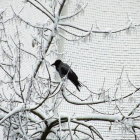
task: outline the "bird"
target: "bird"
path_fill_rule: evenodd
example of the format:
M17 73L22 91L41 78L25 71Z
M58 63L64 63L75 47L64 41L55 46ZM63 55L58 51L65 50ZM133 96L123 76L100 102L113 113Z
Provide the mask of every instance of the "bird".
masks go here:
M71 68L68 64L64 63L60 60L59 59L55 61L51 66L55 66L55 67L61 78L65 77L66 75L67 77L75 86L80 93L80 91L79 87L81 87L82 86L80 82L78 80L78 76L76 74Z

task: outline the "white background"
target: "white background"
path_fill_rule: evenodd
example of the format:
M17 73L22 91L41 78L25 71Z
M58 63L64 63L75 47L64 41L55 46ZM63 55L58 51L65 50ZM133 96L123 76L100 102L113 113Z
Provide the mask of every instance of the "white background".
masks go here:
M107 89L113 86L119 76L124 66L124 79L126 79L126 73L128 74L130 79L136 86L140 86L140 27L135 27L134 29L121 32L114 34L107 35L103 34L92 34L92 41L85 41L78 43L69 42L65 42L64 47L65 53L64 60L70 64L72 62L72 67L77 74L81 82L85 82L88 87L92 90L97 92L102 86L105 77L105 88ZM107 30L117 30L125 27L130 22L132 22L132 26L136 24L140 24L140 1L136 0L92 0L88 1L88 5L86 9L84 14L76 18L70 22L76 23L76 25L84 28L89 29L93 26L94 29ZM106 127L103 128L103 123L98 123L97 125L106 139L108 140L116 137L116 139L125 139L121 133L121 131L116 130L115 133L108 133L106 126L110 125L108 124L104 125ZM77 107L69 105L65 106L63 103L60 108L62 112L74 114L72 113L79 110L79 114L88 113L85 107ZM32 21L33 23L38 22L42 22L45 20L39 16L37 12L32 13L27 10L22 13L23 14L24 19ZM0 8L8 8L11 3L17 12L21 7L16 0L15 2L8 0L0 0ZM31 34L22 33L23 35L23 40L25 40L26 47L28 46L29 50L34 51L31 46ZM74 10L72 5L76 2L71 1L71 5L69 5L68 9L68 13L70 13ZM129 86L126 83L123 88L123 93L128 93ZM80 93L77 92L76 94L80 94L84 98L85 89L82 88ZM100 110L109 111L106 105L104 109L102 106L97 106ZM127 101L125 104L126 108L129 108ZM69 87L73 89L74 87L69 83ZM25 7L30 11L30 6ZM139 101L139 98L135 99ZM32 62L29 60L30 64Z

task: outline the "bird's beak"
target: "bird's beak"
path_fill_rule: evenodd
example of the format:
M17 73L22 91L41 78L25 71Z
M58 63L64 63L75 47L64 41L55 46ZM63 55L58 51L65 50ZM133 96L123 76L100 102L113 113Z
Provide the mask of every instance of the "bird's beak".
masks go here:
M56 65L54 64L54 63L50 65L52 66Z

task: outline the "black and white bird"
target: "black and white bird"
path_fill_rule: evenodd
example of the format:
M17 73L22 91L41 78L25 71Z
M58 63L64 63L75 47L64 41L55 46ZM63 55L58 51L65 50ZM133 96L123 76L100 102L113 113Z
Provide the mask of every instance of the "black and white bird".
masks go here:
M81 87L81 84L78 80L78 78L76 74L75 75L75 71L74 73L73 71L68 64L64 63L60 60L59 59L55 61L51 66L53 66L54 65L60 76L62 78L67 75L67 78L75 85L78 90L79 91L80 91L79 87Z

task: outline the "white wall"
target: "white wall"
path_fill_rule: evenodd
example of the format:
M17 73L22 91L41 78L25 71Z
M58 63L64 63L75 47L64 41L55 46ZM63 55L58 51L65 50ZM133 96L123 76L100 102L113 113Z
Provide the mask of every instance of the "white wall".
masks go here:
M77 74L81 82L86 81L86 85L92 90L97 92L102 85L104 79L105 77L105 88L107 89L113 86L120 74L123 66L125 71L124 74L124 82L126 79L126 71L128 74L130 79L136 86L140 86L140 51L140 27L136 27L136 28L130 31L125 31L107 36L103 34L92 34L92 41L82 42L77 43L69 42L65 42L64 48L66 53L65 55L65 59L68 63L72 63L72 67ZM76 17L74 21L72 19L70 23L74 22L78 26L88 29L93 25L93 29L97 29L96 24L102 30L107 30L110 28L113 30L117 30L125 27L129 20L129 18L132 18L133 24L140 24L140 1L136 0L90 0L84 14L80 17ZM128 136L132 140L135 138L129 134L122 134L121 130L119 130L113 126L111 132L109 132L108 127L111 124L107 123L100 122L95 124L98 129L103 132L100 133L108 140L114 138L118 140L124 139L128 140ZM90 109L88 113L85 106L80 106L76 107L68 104L67 106L61 105L61 111L64 112L72 113L78 110L79 114L90 113L91 111ZM103 105L96 106L100 111L107 112L111 112L112 105L107 104L103 109ZM4 8L8 6L12 1L8 0L0 0L0 7ZM27 11L24 13L24 18L30 19L32 21L30 18L39 18L37 14L33 15ZM125 81L121 93L128 93L128 89L132 90ZM85 96L85 90L86 89L82 88L80 93L75 93L84 98ZM70 14L73 10L73 6L69 4L68 10ZM124 103L126 110L130 107L127 101ZM73 89L73 85L70 84L67 86ZM71 0L70 3L77 2ZM26 13L31 15L26 16ZM135 100L138 101L139 97ZM39 19L40 23L42 21ZM26 37L28 38L28 34Z
M77 73L79 78L82 82L86 81L86 85L93 91L98 92L102 85L105 77L105 89L113 87L117 79L120 75L123 67L124 67L122 87L118 93L123 95L130 93L133 89L128 82L127 75L128 73L129 78L134 85L138 87L140 86L140 26L138 26L133 29L128 30L106 36L105 34L92 34L92 41L82 42L78 43L70 42L65 42L65 59L69 64L72 63L72 67ZM90 30L93 24L93 29L98 30L98 26L100 30L116 30L123 29L132 19L132 26L136 24L140 24L140 1L134 0L92 0L88 1L88 5L83 16L76 17L73 22L76 23L76 26L82 27ZM124 139L128 140L133 140L134 136L129 133L122 132L121 128L117 128L117 127L113 125L111 133L108 128L109 123L104 123L100 122L95 125L99 129L106 140L110 140L115 139L119 140ZM86 107L77 107L69 105L69 106L62 107L62 111L70 112L72 113L78 110L81 112L78 114L86 114L92 112L91 110L87 111ZM109 105L110 104L102 105L95 105L94 107L98 108L99 111L106 113L112 113L113 104ZM123 103L124 107L124 114L131 108L133 107L133 104L130 104L129 100L127 100ZM86 93L84 88L82 88L80 93L77 92L76 94L84 98ZM140 98L139 93L134 98L135 102L139 102ZM73 6L69 6L69 11L73 11ZM110 94L114 93L113 89ZM69 87L73 89L72 85ZM73 20L69 23L71 24Z

